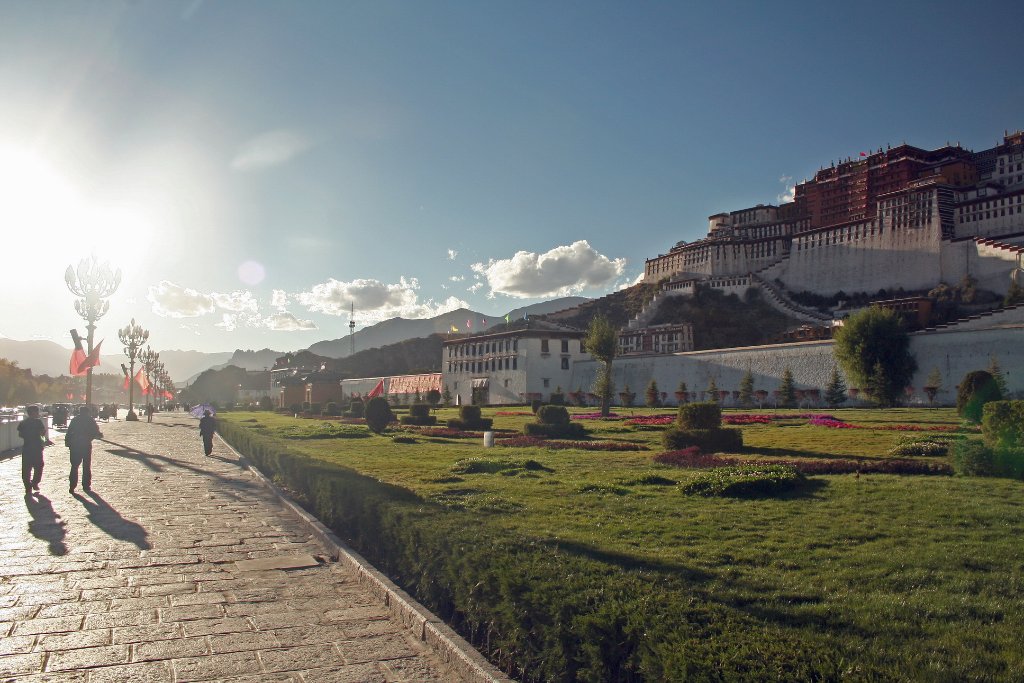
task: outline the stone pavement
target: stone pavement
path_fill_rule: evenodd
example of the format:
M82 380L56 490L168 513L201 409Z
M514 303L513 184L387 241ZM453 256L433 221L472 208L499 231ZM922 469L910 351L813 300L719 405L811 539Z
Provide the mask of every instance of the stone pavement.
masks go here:
M19 454L0 457L0 680L28 683L72 681L89 683L187 681L277 682L348 681L458 681L460 676L390 615L381 601L357 582L353 570L332 560L299 519L241 465L219 439L212 457L204 457L195 419L182 415L159 415L154 423L100 422L105 439L94 443L92 494L68 492L69 457L61 433L51 434L56 445L47 449L41 493L23 498ZM276 565L294 565L295 569L267 569Z

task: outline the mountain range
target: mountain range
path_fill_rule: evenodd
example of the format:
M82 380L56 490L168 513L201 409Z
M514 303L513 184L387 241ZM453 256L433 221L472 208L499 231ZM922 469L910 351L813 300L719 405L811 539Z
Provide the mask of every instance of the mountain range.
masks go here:
M506 316L495 316L466 309L459 309L428 319L414 319L392 318L359 330L352 335L356 351L376 348L438 333L448 333L453 327L462 332L482 332L496 325L505 324ZM233 365L249 370L260 370L273 366L276 359L287 352L268 349L212 353L188 350L158 350L160 357L171 377L178 384L183 386L204 370L221 368ZM0 337L0 358L16 361L21 368L31 369L33 374L55 376L67 373L71 350L49 340L21 341ZM565 297L511 310L506 315L511 322L529 315L541 315L574 307L591 300L584 297ZM352 342L347 336L337 339L318 342L309 347L310 352L330 358L342 358L349 355ZM127 360L123 353L101 354L99 368L93 372L121 374L120 364Z

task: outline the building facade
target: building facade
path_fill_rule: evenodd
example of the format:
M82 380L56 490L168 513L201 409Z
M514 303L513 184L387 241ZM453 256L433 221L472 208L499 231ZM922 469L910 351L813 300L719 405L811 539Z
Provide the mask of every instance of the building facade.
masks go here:
M547 400L552 393L573 391L570 382L574 362L591 357L583 348L583 332L550 325L550 329L524 329L500 333L450 339L443 343L441 383L448 391L454 403L459 405L471 403L493 405L524 403L534 400Z

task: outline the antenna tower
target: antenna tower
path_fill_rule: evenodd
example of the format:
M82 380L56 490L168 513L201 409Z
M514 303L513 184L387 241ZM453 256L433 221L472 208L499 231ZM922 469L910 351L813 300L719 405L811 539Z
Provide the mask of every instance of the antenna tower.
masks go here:
M350 356L355 354L355 346L354 333L356 325L354 318L354 302L350 302L350 319L348 324L350 336Z

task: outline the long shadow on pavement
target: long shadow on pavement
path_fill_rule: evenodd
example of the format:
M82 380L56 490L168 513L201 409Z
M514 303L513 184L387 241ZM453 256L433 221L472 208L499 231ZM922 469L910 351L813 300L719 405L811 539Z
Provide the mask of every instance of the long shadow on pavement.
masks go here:
M25 495L26 506L32 518L28 525L29 532L35 537L48 543L48 551L51 555L60 556L66 555L68 551L64 539L66 535L66 523L57 516L49 499L41 494L36 494L35 496Z
M73 494L75 498L85 506L89 521L113 538L133 543L137 547L142 550L146 550L152 547L148 540L148 532L140 524L125 519L98 494L94 492L88 492L93 500L77 493Z

